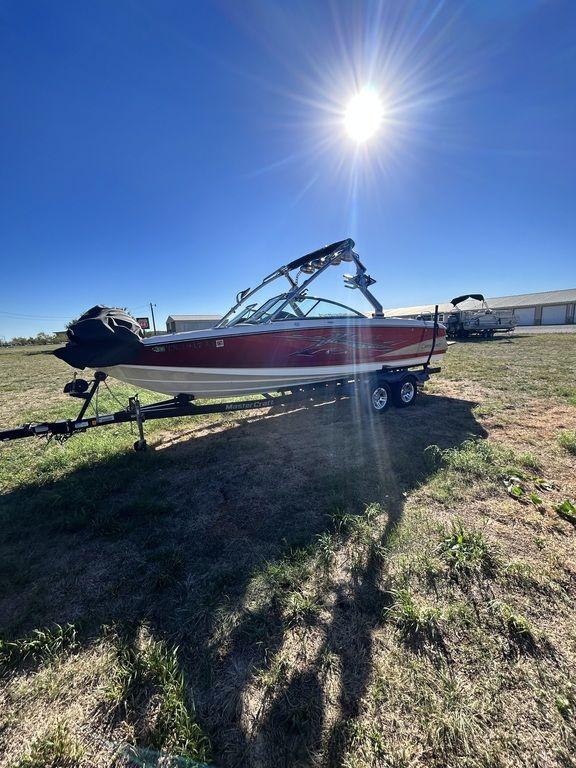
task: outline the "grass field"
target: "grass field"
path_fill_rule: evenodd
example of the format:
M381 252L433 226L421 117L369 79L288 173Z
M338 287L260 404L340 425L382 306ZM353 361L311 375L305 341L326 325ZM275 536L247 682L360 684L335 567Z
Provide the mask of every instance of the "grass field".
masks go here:
M147 425L151 451L137 455L129 425L98 429L60 445L31 439L0 446L0 765L10 767L155 765L157 754L184 756L190 761L165 760L161 765L286 766L513 768L576 765L576 381L576 337L557 334L458 344L449 349L443 369L413 408L361 419L355 400ZM43 349L0 352L0 427L74 414L79 404L59 393L70 372ZM118 407L106 392L99 409ZM128 390L112 382L112 391L122 400Z

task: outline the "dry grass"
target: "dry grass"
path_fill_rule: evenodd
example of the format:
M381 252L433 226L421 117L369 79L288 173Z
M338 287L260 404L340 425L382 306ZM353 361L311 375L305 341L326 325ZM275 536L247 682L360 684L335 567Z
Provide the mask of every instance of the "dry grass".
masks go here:
M576 698L575 525L557 509L576 500L575 460L566 441L576 428L576 394L570 372L576 365L573 338L547 335L452 346L443 373L413 409L390 412L376 422L358 419L354 401L169 424L149 434L155 449L144 455L132 453L129 427L97 430L60 446L31 441L1 447L0 548L0 663L0 765L16 767L154 764L154 755L168 753L221 766L466 766L574 766ZM0 400L2 424L73 413L77 404L55 393L68 376L62 363L27 351L0 354Z

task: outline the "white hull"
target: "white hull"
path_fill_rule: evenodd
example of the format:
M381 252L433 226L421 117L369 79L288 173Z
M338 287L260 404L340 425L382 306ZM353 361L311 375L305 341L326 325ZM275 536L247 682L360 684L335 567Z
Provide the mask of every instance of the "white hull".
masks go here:
M275 368L214 368L158 367L135 365L122 365L101 369L113 378L129 383L138 389L144 389L169 395L190 394L202 398L213 398L269 392L333 380L350 378L383 369L382 361L352 365ZM387 359L385 364L386 368L419 366L427 362L429 354L421 354L412 358L394 360ZM445 351L440 349L432 358L439 359Z

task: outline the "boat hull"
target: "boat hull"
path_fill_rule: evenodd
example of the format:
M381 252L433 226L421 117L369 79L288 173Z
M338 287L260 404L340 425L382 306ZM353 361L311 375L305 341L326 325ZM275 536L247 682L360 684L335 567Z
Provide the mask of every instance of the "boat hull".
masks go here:
M250 326L241 328L217 329L148 339L139 357L129 363L101 369L110 376L129 383L138 388L171 395L188 394L198 397L222 397L291 389L308 384L355 377L387 368L409 367L423 365L431 352L434 331L432 322L387 319L326 321L322 324L307 322L282 323L281 328ZM432 360L437 362L446 350L445 328L439 327Z

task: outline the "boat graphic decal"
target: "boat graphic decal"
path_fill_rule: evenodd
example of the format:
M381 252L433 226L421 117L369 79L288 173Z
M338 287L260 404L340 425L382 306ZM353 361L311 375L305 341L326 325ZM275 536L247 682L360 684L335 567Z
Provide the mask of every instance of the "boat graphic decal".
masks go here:
M383 356L390 353L399 346L393 342L384 343L380 342L363 342L358 339L356 335L348 332L326 336L322 336L314 337L306 336L306 342L309 342L307 346L302 349L290 353L289 357L298 356L306 356L310 357L319 354L330 354L332 346L346 347L349 350L359 350L357 349L369 350L377 356ZM302 340L301 335L286 335L286 338L293 340ZM340 352L343 350L339 349L336 351Z

